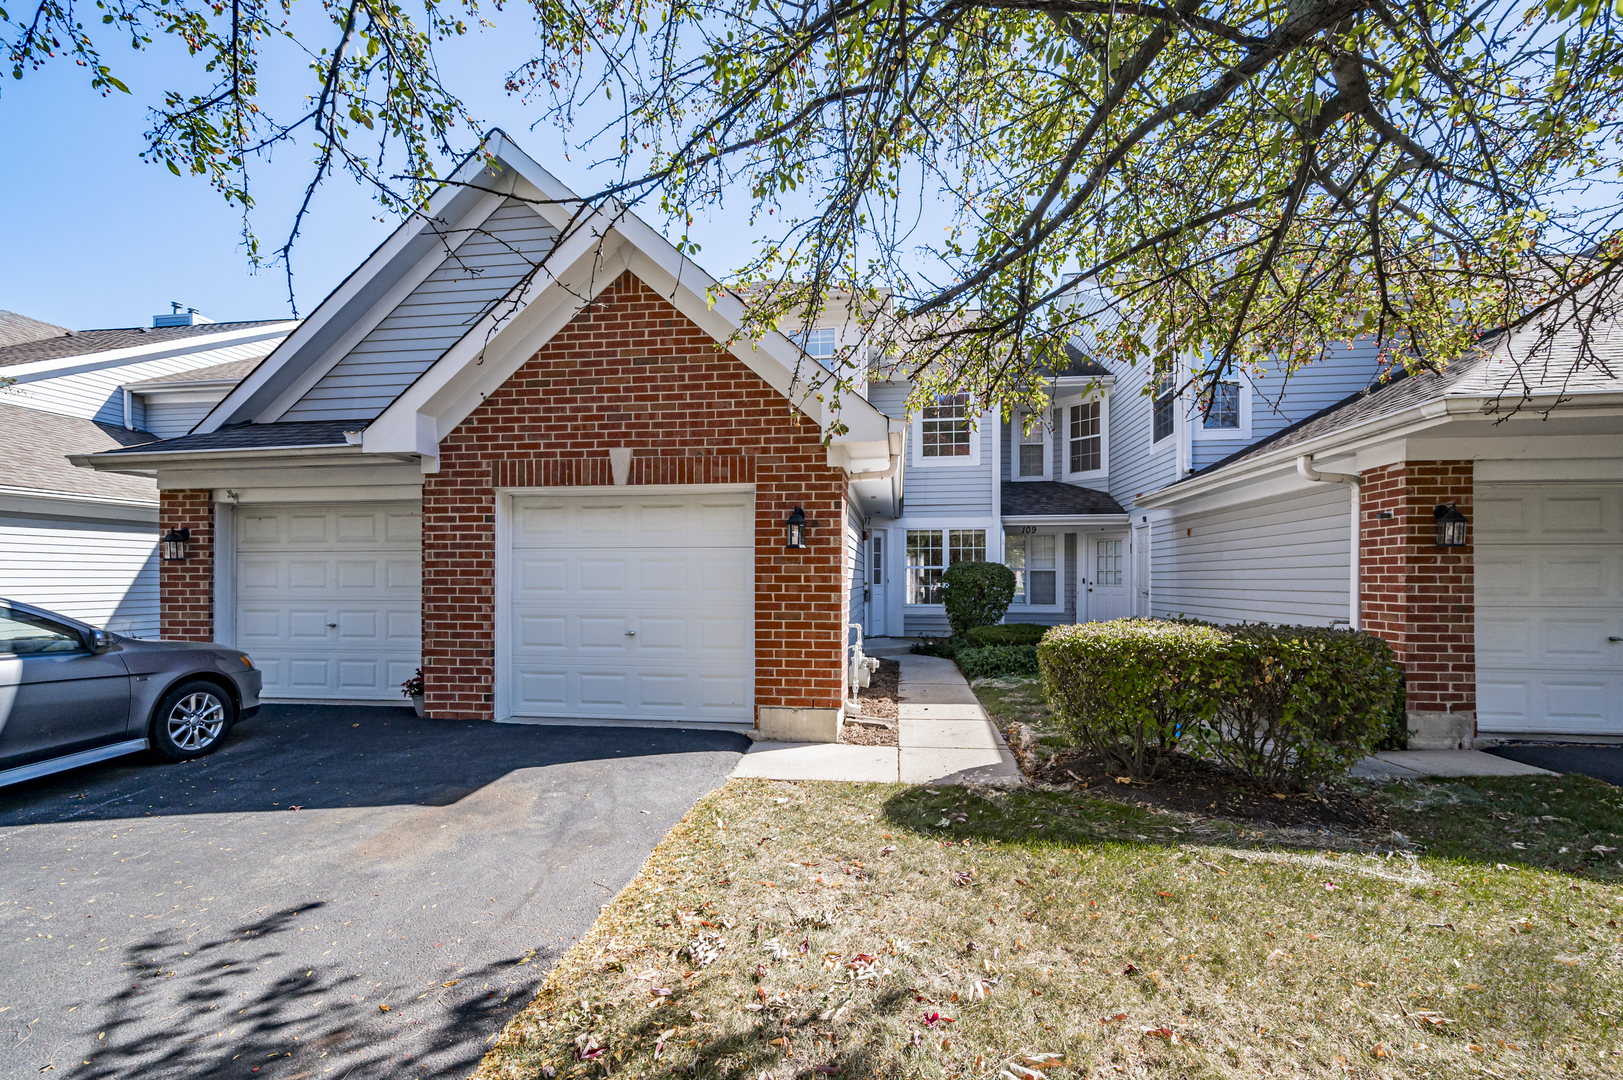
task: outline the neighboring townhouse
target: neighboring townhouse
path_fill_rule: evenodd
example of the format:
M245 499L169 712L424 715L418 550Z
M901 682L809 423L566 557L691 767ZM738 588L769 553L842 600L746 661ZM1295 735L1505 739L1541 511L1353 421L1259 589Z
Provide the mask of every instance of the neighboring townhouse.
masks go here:
M833 739L846 697L854 524L869 516L895 517L903 480L903 425L855 396L835 410L820 390L831 374L784 336L735 341L745 306L650 227L618 207L576 218L575 196L499 131L264 360L184 436L76 458L95 473L153 475L162 491L161 527L188 531L185 559L161 564L163 635L230 642L251 653L264 672L266 699L399 703L399 685L421 666L429 716L462 718L633 719L757 726L767 736Z
M167 401L151 399L141 388L153 380L190 377L223 364L239 367L267 353L297 324L288 320L212 324L192 310L154 317L153 327L75 331L7 312L0 312L0 430L4 431L6 471L0 478L0 596L32 603L132 636L155 637L158 633L158 489L150 478L98 474L71 467L66 456L136 445L190 423ZM216 386L213 401L227 392Z
M1404 664L1413 746L1461 746L1480 736L1623 737L1623 330L1608 324L1590 331L1599 362L1579 362L1576 332L1558 335L1546 354L1533 349L1539 329L1496 337L1440 374L1400 377L1347 396L1186 477L1167 477L1136 499L1135 516L1150 530L1152 613L1230 622L1249 619L1322 625L1352 623L1388 640ZM1463 536L1442 537L1439 516L1462 517Z

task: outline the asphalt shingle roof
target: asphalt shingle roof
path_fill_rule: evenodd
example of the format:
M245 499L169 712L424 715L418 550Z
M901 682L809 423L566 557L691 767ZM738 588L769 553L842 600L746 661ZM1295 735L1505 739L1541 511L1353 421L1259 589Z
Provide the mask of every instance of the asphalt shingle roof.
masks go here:
M191 434L138 446L108 449L104 455L131 453L175 453L212 450L292 448L301 448L348 445L343 432L364 429L367 420L322 420L268 424L247 424L222 428L212 432Z
M0 476L0 486L40 491L158 502L156 482L144 477L100 473L75 467L67 459L67 455L116 450L151 442L154 437L147 433L8 404L0 404L0 428L6 432L6 469Z
M264 355L235 361L203 368L177 372L129 384L133 388L141 388L163 384L221 380L239 380L245 377L264 359Z
M0 347L0 368L42 360L61 358L199 337L211 334L271 325L289 320L256 320L249 321L213 323L170 327L105 329L64 332L60 335L21 342Z
M0 348L68 334L67 328L51 324L9 311L0 310Z
M1052 481L1023 481L1004 483L1001 495L1001 512L1003 516L1062 516L1124 514L1125 512L1118 502L1106 492L1070 484Z

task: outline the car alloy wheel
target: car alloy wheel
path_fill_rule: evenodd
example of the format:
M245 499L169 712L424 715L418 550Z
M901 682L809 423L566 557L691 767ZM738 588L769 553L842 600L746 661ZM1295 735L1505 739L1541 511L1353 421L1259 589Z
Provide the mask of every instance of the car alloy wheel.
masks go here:
M193 692L182 697L174 704L165 720L166 731L170 740L178 749L190 753L205 749L218 739L226 723L227 715L224 703L214 694L205 692Z

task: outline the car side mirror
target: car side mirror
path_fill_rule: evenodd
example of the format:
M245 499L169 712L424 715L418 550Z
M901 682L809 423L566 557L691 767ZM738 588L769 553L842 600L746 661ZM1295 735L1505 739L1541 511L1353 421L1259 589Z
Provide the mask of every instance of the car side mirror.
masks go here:
M90 633L90 645L92 651L99 654L110 650L114 643L114 636L102 629L92 629Z

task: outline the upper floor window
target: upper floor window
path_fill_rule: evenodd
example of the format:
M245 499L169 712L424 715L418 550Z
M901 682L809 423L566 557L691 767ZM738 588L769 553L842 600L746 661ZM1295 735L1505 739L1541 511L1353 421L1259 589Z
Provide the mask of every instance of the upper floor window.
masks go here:
M986 553L985 530L953 529L949 530L907 530L907 604L941 604L941 580L945 569L952 564L963 561L984 561Z
M1239 429L1241 425L1240 386L1237 381L1219 381L1210 393L1209 404L1203 419L1203 427L1208 430L1221 429Z
M1068 411L1068 472L1075 473L1098 471L1103 467L1103 444L1101 420L1101 402L1096 400L1071 405Z
M1047 430L1041 415L1018 415L1015 422L1016 476L1023 479L1041 479L1047 476ZM1029 432L1024 429L1028 422L1032 428Z
M806 331L803 347L805 352L810 356L821 359L826 359L834 357L837 351L837 333L836 328L821 328Z
M926 406L923 411L920 426L920 453L923 458L967 458L971 456L973 439L971 403L969 394L941 395L934 405Z
M1175 426L1176 392L1176 376L1168 372L1156 380L1152 414L1152 442L1159 442L1172 434Z

